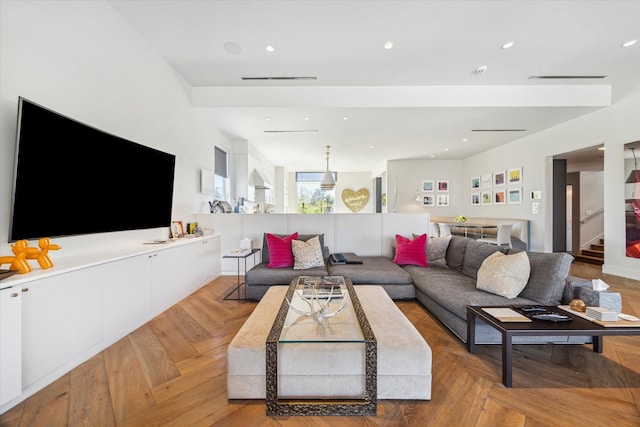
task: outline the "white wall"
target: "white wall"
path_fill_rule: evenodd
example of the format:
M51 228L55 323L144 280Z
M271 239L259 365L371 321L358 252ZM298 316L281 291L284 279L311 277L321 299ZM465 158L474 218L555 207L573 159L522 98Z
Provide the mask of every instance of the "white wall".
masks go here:
M530 220L531 227L530 236L531 250L551 252L552 245L552 156L605 143L604 200L605 263L602 270L607 273L640 280L640 259L625 257L624 182L624 144L640 139L640 80L631 80L615 90L611 106L461 161L415 160L388 161L386 179L388 213L394 210L394 188L398 190L396 212L413 212L425 209L432 217L464 215L470 217L493 218L518 218ZM523 167L523 198L521 205L470 206L470 181L472 177L516 167ZM415 191L423 179L450 178L450 208L423 208L414 201ZM532 214L531 191L542 191L538 214Z
M626 258L625 253L624 180L624 144L640 139L640 80L627 82L623 91L617 89L611 106L548 129L470 158L464 161L465 180L481 170L491 170L511 164L520 164L524 167L523 178L524 195L534 190L543 190L543 197L540 201L540 215L531 215L531 200L525 196L522 206L514 209L510 216L531 220L531 250L552 250L552 156L604 143L605 147L604 180L604 207L605 259L603 272L629 278L640 279L640 259ZM479 207L486 212L482 216L497 216L500 211L497 207Z
M597 243L598 239L603 237L604 227L604 215L600 214L590 217L604 207L604 172L585 171L580 173L580 209L579 218L586 221L580 225L580 249L588 249L591 243Z
M412 160L393 160L387 162L386 184L387 198L387 212L404 212L427 212L433 217L445 216L470 215L471 205L466 203L465 192L468 182L462 179L464 170L462 161ZM421 191L423 180L433 180L435 184L439 180L449 180L449 192L444 194L449 194L449 207L423 207L421 202L415 201L417 189L420 195L426 194Z
M205 130L195 118L185 83L115 11L106 1L0 1L0 254L10 254L8 239L18 97L22 96L62 114L122 137L176 155L173 218L189 222L209 199L200 193L200 168L213 169L213 145L218 144L226 146L225 136L218 130ZM100 195L87 194L87 215L96 207L95 198ZM63 251L82 239L65 238ZM169 232L156 229L154 233ZM47 215L46 209L40 214Z

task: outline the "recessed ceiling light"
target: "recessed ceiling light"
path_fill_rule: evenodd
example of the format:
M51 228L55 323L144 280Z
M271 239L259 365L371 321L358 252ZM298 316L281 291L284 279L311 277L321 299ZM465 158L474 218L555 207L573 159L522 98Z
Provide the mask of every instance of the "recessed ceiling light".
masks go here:
M341 118L345 121L349 120L349 118L345 116L346 117Z
M231 41L227 41L229 42L225 42L223 46L226 52L230 54L235 54L233 55L239 54L242 52L242 48L238 43Z
M475 71L474 69L474 73L478 74L482 74L482 73L486 72L488 67L485 65L478 67Z
M449 148L445 148L444 151L449 151Z
M394 45L393 42L389 41L383 45L383 48L386 50L390 50L392 49Z
M627 41L620 46L624 48L632 46L636 44L638 40L637 39L634 39Z
M305 121L309 121L310 119L310 117L305 117L303 118Z
M265 50L270 53L273 53L275 51L275 47L272 45L267 45L266 47L265 45Z
M508 49L512 47L515 43L512 41L508 41L510 42L507 42L502 45L501 44L501 49Z
M371 149L375 148L375 146L373 145L369 145L370 150Z
M430 158L434 158L437 156L434 155L430 155Z
M271 117L267 116L265 118L266 121L270 121L271 119Z
M466 138L462 139L462 142L468 142L468 140L469 139Z

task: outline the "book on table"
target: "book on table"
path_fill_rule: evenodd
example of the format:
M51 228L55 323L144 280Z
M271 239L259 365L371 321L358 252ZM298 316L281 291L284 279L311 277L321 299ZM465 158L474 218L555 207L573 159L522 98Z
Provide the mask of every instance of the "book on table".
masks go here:
M531 319L521 314L510 308L506 307L483 307L482 310L498 320L502 322L532 322Z
M302 297L309 298L316 296L319 298L329 298L330 295L333 298L341 298L343 295L342 286L344 283L344 278L341 276L326 276L322 277L318 276L300 276L298 279L298 285L302 285Z

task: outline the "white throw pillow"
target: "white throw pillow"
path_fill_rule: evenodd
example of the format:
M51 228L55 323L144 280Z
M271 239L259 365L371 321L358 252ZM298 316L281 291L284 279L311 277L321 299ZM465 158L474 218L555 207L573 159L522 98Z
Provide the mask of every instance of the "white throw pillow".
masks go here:
M483 262L477 274L477 289L492 293L510 299L517 297L527 284L530 274L530 263L527 253L523 251L512 255L506 255L500 252L496 252L486 258Z
M296 270L307 269L314 267L320 267L324 266L324 261L321 247L319 237L316 236L306 241L296 240L292 240L292 250L294 257L294 264L293 268Z

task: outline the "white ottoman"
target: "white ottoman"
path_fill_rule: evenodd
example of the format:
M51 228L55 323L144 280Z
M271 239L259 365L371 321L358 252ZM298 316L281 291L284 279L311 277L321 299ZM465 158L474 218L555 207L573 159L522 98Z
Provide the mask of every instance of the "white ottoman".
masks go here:
M404 399L427 400L431 399L431 381L432 353L427 343L380 286L356 285L355 290L377 340L377 399ZM298 354L282 354L278 359L278 372L282 379L278 385L286 384L287 390L279 390L281 395L303 395L312 393L318 396L339 396L357 395L364 389L364 346L335 343L321 348L316 344L300 345ZM265 342L287 290L288 286L271 286L229 345L227 352L227 399L266 399L266 377ZM321 362L332 358L340 361L340 369L324 369ZM306 363L290 363L297 358ZM319 366L317 370L309 369L309 366ZM302 372L300 366L307 366Z

